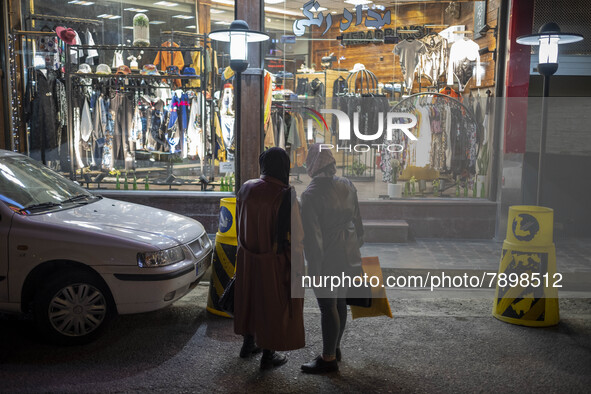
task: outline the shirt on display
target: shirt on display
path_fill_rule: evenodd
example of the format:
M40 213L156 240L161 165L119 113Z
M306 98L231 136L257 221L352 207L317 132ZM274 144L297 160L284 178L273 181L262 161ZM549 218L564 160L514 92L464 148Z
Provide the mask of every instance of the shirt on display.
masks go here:
M447 58L447 52L448 44L446 39L436 34L431 34L421 39L421 41L425 46L425 52L420 56L421 66L421 73L427 76L431 80L433 85L435 86L440 76L444 74L446 70Z
M478 44L471 40L464 39L454 43L450 49L448 70L447 75L447 85L454 85L454 74L458 80L459 88L460 92L463 91L465 86L472 77L474 73L474 69L472 62L476 62L475 71L476 69L476 85L480 87L481 83L480 61L479 48Z
M424 54L426 51L425 45L421 41L413 39L409 40L407 39L397 44L393 51L394 54L399 56L400 65L402 70L403 77L406 84L407 91L411 92L414 78L414 74L420 62L420 56Z

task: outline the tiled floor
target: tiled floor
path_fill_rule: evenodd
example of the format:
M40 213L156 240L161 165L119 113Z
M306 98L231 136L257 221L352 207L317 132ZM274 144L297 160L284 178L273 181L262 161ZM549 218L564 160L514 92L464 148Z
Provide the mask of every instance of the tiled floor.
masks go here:
M502 242L490 241L455 240L432 240L420 239L404 244L367 244L362 247L362 256L379 256L381 267L386 268L455 269L484 270L498 270L503 245ZM591 273L591 239L575 239L573 240L562 240L556 243L556 251L557 271L562 272L584 272Z

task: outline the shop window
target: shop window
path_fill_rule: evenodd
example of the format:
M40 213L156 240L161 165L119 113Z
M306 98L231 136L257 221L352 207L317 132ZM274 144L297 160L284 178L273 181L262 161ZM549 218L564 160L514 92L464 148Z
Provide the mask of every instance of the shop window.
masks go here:
M232 123L226 119L235 111L224 90L222 67L224 53L211 45L206 33L233 19L233 4L192 1L143 1L128 3L121 1L35 0L21 3L23 26L14 35L22 61L18 70L22 83L19 87L21 139L14 133L15 149L25 153L90 188L169 190L233 190L233 154Z
M310 182L305 166L309 144L318 143L332 151L337 162L338 174L353 181L362 200L401 198L488 198L492 150L495 72L496 33L498 1L450 2L428 1L414 2L354 0L340 1L301 1L265 2L265 30L272 37L265 49L265 147L280 146L289 152L292 164L291 180L300 194ZM412 127L403 127L410 122L417 123Z

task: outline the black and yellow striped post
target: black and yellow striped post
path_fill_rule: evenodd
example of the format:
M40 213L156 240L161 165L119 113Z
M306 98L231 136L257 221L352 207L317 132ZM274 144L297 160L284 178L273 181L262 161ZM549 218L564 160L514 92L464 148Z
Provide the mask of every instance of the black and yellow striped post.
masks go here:
M535 327L544 327L558 324L559 320L558 292L556 286L556 261L555 246L553 242L553 209L536 206L510 206L509 211L508 226L506 239L503 244L502 256L498 273L493 313L494 317L505 322L520 325Z
M215 246L207 305L207 311L216 315L230 318L232 317L222 310L219 305L219 300L230 279L234 276L235 270L237 247L237 239L235 218L236 208L236 198L223 198L220 203L219 222L218 230L216 234Z

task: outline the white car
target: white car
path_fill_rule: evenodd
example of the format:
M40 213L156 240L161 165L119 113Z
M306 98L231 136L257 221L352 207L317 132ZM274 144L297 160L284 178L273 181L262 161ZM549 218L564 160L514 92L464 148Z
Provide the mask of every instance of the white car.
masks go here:
M97 196L32 159L16 153L0 150L0 312L33 313L37 327L50 339L60 343L85 343L96 337L114 314L127 314L151 311L166 307L186 294L197 284L211 264L213 248L204 228L199 222L181 215L136 204L122 202Z

